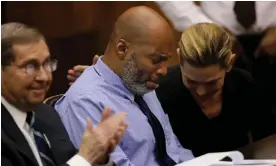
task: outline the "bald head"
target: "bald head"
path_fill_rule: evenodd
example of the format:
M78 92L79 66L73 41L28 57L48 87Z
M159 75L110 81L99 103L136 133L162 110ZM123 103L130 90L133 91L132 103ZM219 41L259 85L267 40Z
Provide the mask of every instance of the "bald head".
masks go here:
M172 32L172 31L169 25L166 20L155 11L152 9L144 6L140 6L138 7L134 7L129 9L122 14L117 20L114 27L112 34L112 39L118 39L117 40L122 38L130 42L144 42L148 41L149 37L153 38L160 37L169 33L171 36Z
M116 22L113 30L112 35L104 54L102 58L103 62L118 75L119 75L128 89L136 95L141 95L146 93L157 87L158 79L160 75L165 75L167 71L166 67L164 63L166 61L171 57L175 48L175 44L172 30L166 20L155 11L147 7L140 6L131 8L121 15Z

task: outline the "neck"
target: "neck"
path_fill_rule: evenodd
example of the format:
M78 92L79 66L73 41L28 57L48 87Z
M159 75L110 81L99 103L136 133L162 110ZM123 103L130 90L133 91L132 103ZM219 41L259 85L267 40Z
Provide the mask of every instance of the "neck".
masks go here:
M121 76L122 72L121 67L120 67L122 62L119 60L117 58L116 54L113 53L116 51L113 51L109 48L108 47L105 51L104 55L102 56L102 60L104 64L108 66L113 72L120 76Z
M2 99L3 99L11 105L15 107L19 110L23 112L29 112L30 110L34 110L35 106L28 105L28 106L25 104L19 104L23 101L19 101L12 97L6 95L2 93Z

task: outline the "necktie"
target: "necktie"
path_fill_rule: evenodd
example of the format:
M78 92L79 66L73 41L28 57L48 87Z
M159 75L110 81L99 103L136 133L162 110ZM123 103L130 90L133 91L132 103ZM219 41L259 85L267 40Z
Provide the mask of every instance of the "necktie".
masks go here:
M26 121L30 126L33 130L33 132L34 136L38 151L43 164L43 166L53 166L57 165L55 164L53 158L54 160L52 153L48 144L45 137L44 138L44 134L40 132L37 128L35 121L35 116L33 112L28 112L27 115Z
M160 166L173 166L177 164L168 156L166 149L166 141L164 131L162 126L159 121L156 117L150 110L146 103L141 96L135 96L135 101L139 106L141 110L145 115L147 117L148 121L152 128L156 143L155 150L155 154L158 162Z
M256 20L256 14L255 5L255 1L236 1L234 7L234 11L236 15L236 17L240 24L246 29L250 28L255 22Z

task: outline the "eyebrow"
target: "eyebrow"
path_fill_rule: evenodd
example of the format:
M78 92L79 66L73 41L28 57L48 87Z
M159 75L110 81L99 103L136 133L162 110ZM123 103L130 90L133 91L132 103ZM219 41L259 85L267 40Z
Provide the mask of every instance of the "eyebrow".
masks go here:
M209 82L213 82L217 81L221 79L221 77L217 78L215 78L211 80L207 81L207 84Z
M24 65L28 63L35 63L33 62L37 63L38 61L36 59L32 58L29 59L25 60L24 59L21 63L20 61L20 65ZM51 59L51 55L50 54L43 60L42 64L43 63L48 60Z
M214 82L217 81L221 79L221 77L217 77L219 78L215 78L207 81L204 83L208 82L206 83L210 82ZM197 81L196 81L187 76L188 75L182 74L189 79L190 81L199 82Z

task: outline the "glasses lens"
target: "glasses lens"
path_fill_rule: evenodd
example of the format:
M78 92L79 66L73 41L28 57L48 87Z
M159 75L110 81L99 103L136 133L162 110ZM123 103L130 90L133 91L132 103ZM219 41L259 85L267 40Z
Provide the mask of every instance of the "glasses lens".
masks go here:
M35 70L35 66L33 64L29 64L25 67L26 73L26 74L30 75L34 74Z

